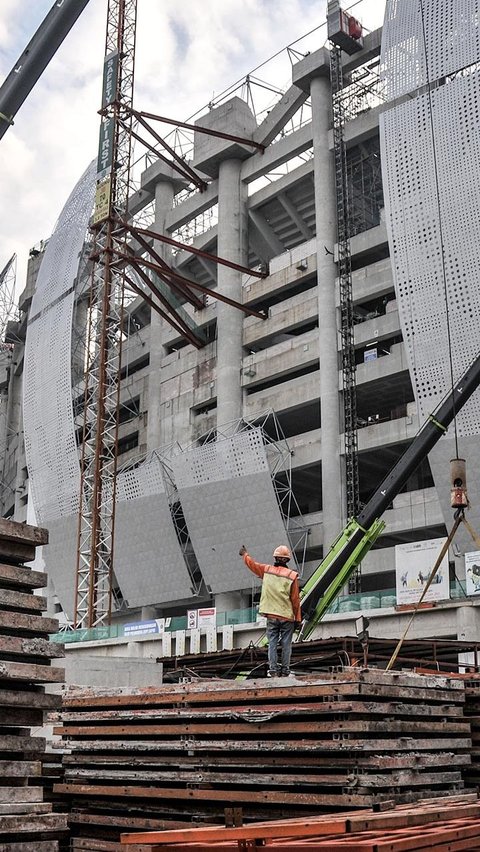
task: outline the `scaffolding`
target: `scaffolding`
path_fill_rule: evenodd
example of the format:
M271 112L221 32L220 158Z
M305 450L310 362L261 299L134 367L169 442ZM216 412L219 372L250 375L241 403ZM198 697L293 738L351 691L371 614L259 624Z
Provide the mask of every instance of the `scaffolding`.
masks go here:
M356 517L359 509L359 485L356 392L356 369L355 358L351 255L350 250L351 222L346 148L344 136L345 117L344 102L344 91L341 48L334 44L330 56L330 66L332 90L333 122L337 215L338 271L340 294L340 311L341 319L340 330L342 345L342 363L346 486L346 505L348 518Z

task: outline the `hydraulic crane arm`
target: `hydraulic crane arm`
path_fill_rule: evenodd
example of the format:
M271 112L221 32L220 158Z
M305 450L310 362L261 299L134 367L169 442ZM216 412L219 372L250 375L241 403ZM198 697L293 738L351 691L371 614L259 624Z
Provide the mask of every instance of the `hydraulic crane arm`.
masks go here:
M70 30L90 0L57 0L41 24L0 88L0 138L3 137L18 111Z
M385 525L380 518L416 468L446 431L453 419L480 384L480 354L435 412L431 414L409 447L390 472L356 519L352 519L336 540L327 555L306 584L302 593L302 607L304 619L297 641L308 637L351 575L382 531Z

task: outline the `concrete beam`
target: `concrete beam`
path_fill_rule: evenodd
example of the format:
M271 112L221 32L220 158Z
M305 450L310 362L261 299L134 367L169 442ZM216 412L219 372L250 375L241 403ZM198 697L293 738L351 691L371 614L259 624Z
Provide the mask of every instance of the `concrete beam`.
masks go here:
M401 330L398 311L396 310L355 325L354 330L354 337L355 347L358 348L375 340L381 341L394 335L400 334Z
M278 201L290 217L302 234L306 240L312 239L314 235L289 198L282 192L277 195Z
M242 365L242 386L252 389L258 384L273 378L285 377L303 367L318 364L318 332L314 330L301 335L293 336L257 353L244 357Z
M180 204L170 211L166 219L166 231L170 234L204 212L218 203L218 181L216 180L210 183L207 189L202 192L196 192Z
M244 343L246 347L251 346L277 334L287 334L307 321L315 319L317 315L317 299L316 288L312 289L283 300L280 304L272 306L267 319L262 321L254 317L246 318L244 324Z
M216 224L214 227L207 230L194 239L192 245L197 248L208 251L211 248L216 247L218 231L218 227ZM181 250L176 256L175 268L179 270L189 262L195 256L186 250Z
M309 176L313 176L314 165L312 159L297 168L273 182L269 184L250 196L249 201L249 209L255 209L266 203L277 196L278 192L287 191L299 181Z
M261 144L269 145L285 125L299 109L308 97L307 93L293 84L275 105L261 124L255 131L253 135L253 140Z
M271 252L269 259L285 251L285 247L280 241L271 227L262 214L257 210L250 209L248 212L248 216L249 220L257 230L265 244Z
M313 142L312 137L312 124L310 122L282 139L279 139L262 154L257 153L243 163L242 170L242 178L246 183L250 183L304 152L312 147Z

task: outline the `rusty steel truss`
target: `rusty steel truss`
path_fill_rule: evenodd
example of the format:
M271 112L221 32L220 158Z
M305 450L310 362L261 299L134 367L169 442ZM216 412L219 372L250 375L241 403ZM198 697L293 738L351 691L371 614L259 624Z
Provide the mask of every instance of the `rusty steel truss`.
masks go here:
M207 187L204 181L146 121L160 117L133 109L137 0L108 0L107 27L95 209L92 228L94 239L91 257L92 267L86 343L85 385L80 460L81 478L74 616L75 627L94 627L110 622L112 607L115 513L115 492L118 440L118 417L124 305L127 293L139 295L192 345L199 348L205 343L203 335L178 306L186 301L199 311L205 306L205 296L209 295L249 314L264 319L265 314L246 307L184 276L164 261L154 247L157 242L165 242L246 274L264 278L265 273L252 270L152 231L134 227L130 220L128 208L133 138L165 162L201 191ZM139 135L139 128L150 133L154 144ZM263 150L263 146L235 137L239 141ZM233 137L213 131L229 140ZM201 127L199 132L211 132Z

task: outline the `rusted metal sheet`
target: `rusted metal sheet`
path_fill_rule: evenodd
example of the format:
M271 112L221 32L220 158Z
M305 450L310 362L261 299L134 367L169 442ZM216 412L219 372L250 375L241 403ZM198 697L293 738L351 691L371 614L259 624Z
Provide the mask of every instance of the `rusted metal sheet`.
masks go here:
M202 724L198 723L144 725L55 726L53 734L68 737L134 737L139 736L146 737L211 735L248 736L256 734L261 735L285 735L296 736L306 734L320 736L331 734L338 736L342 734L375 733L399 734L408 733L430 733L432 728L431 722L412 720L407 721L394 719L382 720L359 720L351 719L347 721L337 719L333 721L324 721L256 722L231 723L227 726L223 724ZM468 720L461 720L454 722L442 722L441 732L447 734L456 733L470 735L470 726Z
M336 673L298 678L285 685L280 679L273 682L262 678L256 681L249 681L232 685L232 681L216 681L151 687L116 691L85 689L71 689L65 698L64 705L66 709L103 707L152 706L192 704L202 703L211 704L215 695L222 704L238 701L256 703L260 700L305 700L317 696L328 696L327 700L332 700L338 695L380 695L382 699L391 698L426 700L430 703L463 703L465 699L463 684L459 681L439 676L424 677L412 674L384 673L380 671L352 669Z
M319 740L320 739L262 740L249 741L244 739L228 741L228 750L226 739L208 740L192 737L176 740L159 739L143 740L123 740L65 740L57 745L73 752L108 752L129 753L133 748L140 753L170 751L186 753L205 752L274 752L290 754L291 750L314 753L327 753L331 754L359 752L364 753L392 752L437 751L444 749L448 751L470 750L472 740L468 737L435 737L422 739L406 736L396 739L380 739L354 738L347 735L343 738Z
M474 837L474 833L468 833L473 824L480 837L480 803L467 796L464 801L437 800L436 804L420 803L413 809L409 807L399 807L383 814L377 814L365 811L353 818L346 813L293 820L261 822L250 825L229 828L215 827L198 827L173 831L122 833L122 842L126 848L144 848L150 850L215 848L232 843L237 849L251 841L281 849L293 849L299 847L311 850L316 848L357 850L365 848L375 850L382 847L371 845L373 841L385 843L413 837L444 836L448 840L455 839L459 823L466 829L467 836ZM417 850L431 845L421 843L417 846L404 846L405 849Z
M52 715L62 746L70 752L64 756L65 779L54 785L55 795L71 802L72 841L118 843L126 821L143 819L222 821L224 809L241 807L246 821L282 815L302 814L302 823L318 810L355 809L416 800L420 795L455 794L463 789L461 771L470 759L470 725L463 715L465 692L463 683L443 677L388 673L355 668L287 681L201 682L132 690L68 690L63 710ZM95 814L111 817L110 822L94 824ZM86 822L75 822L75 816L87 817Z
M176 719L181 720L202 719L206 717L210 720L226 720L243 718L247 721L255 721L256 716L264 717L267 713L280 720L284 716L322 716L344 714L365 716L367 712L369 717L391 715L397 718L404 716L418 716L418 705L399 702L350 701L295 703L286 704L270 703L260 704L250 707L243 704L226 707L199 707L139 709L138 708L89 711L90 722L127 721L140 721ZM436 716L444 719L453 717L463 719L463 706L443 704L439 705L423 706L422 718ZM50 722L80 722L84 720L84 713L80 711L65 711L50 714Z

